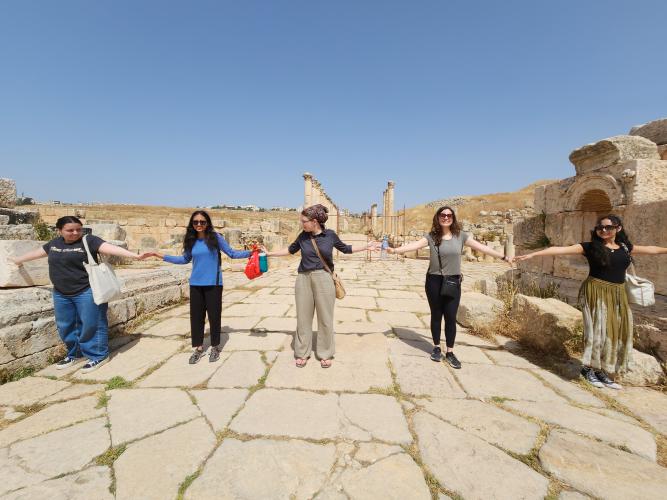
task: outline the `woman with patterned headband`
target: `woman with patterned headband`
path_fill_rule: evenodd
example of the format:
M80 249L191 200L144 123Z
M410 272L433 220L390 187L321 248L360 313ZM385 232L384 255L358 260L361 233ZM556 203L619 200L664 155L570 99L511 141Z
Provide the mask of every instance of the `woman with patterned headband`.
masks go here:
M371 242L366 245L353 246L344 244L333 230L324 228L328 217L328 209L320 203L302 210L300 220L303 230L288 248L267 253L268 256L286 256L301 251L301 261L299 265L295 288L297 327L294 343L296 366L300 368L304 367L312 352L313 337L312 324L315 311L317 312L318 328L316 347L316 356L320 359L321 368L330 368L335 351L333 321L335 298L335 287L331 274L325 270L327 266L333 272L333 248L345 253L350 253L378 249L379 242ZM318 250L322 257L326 262L326 266L318 254Z

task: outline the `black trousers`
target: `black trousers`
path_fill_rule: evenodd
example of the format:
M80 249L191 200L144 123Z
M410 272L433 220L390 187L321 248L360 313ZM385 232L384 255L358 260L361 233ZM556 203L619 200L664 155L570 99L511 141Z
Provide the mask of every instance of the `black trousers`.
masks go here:
M190 285L190 318L192 347L199 347L203 345L206 315L208 315L210 329L211 345L216 346L220 344L221 324L222 296L223 286L194 286Z
M456 318L461 296L461 288L459 283L458 294L452 298L441 297L440 292L443 279L442 275L427 274L425 285L425 289L431 313L431 320L430 325L433 342L435 345L439 345L441 336L441 329L443 316L445 323L445 336L447 348L448 347L453 349L456 335Z

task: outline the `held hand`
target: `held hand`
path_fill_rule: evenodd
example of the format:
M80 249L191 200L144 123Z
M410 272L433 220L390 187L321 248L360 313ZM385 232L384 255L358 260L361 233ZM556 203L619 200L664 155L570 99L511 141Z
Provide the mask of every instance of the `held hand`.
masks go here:
M136 256L137 260L144 260L146 259L154 256L154 253L152 252L143 252L139 254Z
M505 260L510 267L513 267L513 263L515 258L514 257L506 256L505 256L503 260Z
M367 245L367 249L371 251L378 251L380 248L381 247L381 243L377 241L370 241Z
M22 266L22 262L20 262L17 258L13 257L7 257L7 261L12 264L18 266Z
M386 250L388 254L395 254L396 252L394 248L388 247Z
M534 255L532 254L524 254L526 255L522 255L514 257L513 261L520 262L522 261L531 259Z

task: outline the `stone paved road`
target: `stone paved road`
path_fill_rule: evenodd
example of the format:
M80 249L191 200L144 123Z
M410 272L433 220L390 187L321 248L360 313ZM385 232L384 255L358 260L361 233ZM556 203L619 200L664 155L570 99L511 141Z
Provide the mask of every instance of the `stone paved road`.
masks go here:
M85 377L75 369L59 372L49 368L27 378L0 387L0 497L13 499L72 498L166 499L239 498L395 499L462 498L666 498L667 469L658 465L658 442L667 436L667 395L647 389L628 389L619 394L583 388L577 381L564 380L504 348L505 341L491 342L460 331L457 352L464 365L460 371L431 362L427 307L422 286L426 262L393 260L367 263L358 255L337 264L349 294L336 305L337 355L332 368L324 371L314 359L302 370L294 366L290 343L295 324L293 288L295 265L276 270L250 283L228 272L224 300L225 349L219 362L211 364L206 358L194 366L188 365L188 305L176 307L150 320L135 337L118 340L110 363ZM465 264L466 286L505 268L497 265Z

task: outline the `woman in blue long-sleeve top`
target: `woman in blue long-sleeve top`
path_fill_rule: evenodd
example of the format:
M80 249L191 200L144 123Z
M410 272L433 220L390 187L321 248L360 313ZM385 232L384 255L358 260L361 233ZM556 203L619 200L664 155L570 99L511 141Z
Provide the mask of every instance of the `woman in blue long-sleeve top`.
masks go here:
M222 295L223 289L220 250L233 259L247 258L251 255L251 251L240 251L232 249L226 240L219 233L215 232L210 217L207 212L198 210L191 215L184 240L183 247L183 254L179 256L164 255L153 251L154 256L161 258L166 262L177 264L193 263L190 279L190 314L192 346L194 350L189 360L189 364L196 364L204 355L203 346L205 319L208 313L211 339L211 349L208 361L213 362L219 360L220 350Z

